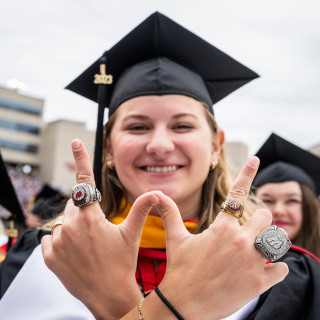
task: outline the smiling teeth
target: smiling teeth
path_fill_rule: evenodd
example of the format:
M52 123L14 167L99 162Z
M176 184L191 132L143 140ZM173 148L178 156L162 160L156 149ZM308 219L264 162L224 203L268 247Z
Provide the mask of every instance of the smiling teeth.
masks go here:
M178 169L179 168L175 165L171 165L173 166L164 166L160 167L156 166L148 166L146 167L146 171L150 172L165 173L174 171Z

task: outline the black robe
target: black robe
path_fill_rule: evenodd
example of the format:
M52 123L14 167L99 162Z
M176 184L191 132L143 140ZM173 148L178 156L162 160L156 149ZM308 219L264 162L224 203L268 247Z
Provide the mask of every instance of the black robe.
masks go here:
M277 284L261 295L257 305L253 311L245 320L320 320L320 263L307 254L291 248L286 255L279 260L287 263L289 269L289 273L283 281Z
M50 231L40 229L30 228L25 231L18 239L14 245L10 248L4 260L0 264L0 300L13 280L33 251L41 242L41 238L45 235L50 233Z

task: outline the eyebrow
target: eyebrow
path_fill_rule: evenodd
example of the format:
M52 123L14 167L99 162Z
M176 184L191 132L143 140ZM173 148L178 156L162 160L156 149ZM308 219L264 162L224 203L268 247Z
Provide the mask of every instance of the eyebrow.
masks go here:
M127 116L122 120L126 121L132 119L144 120L148 120L149 118L149 117L142 115L129 115Z
M149 117L144 115L134 114L133 115L129 115L124 118L124 122L125 121L132 119L144 120L148 120L151 118ZM194 115L189 113L181 113L179 114L175 114L171 117L174 119L178 119L184 117L192 117L196 119L198 118Z
M290 194L285 194L286 197L295 196L302 197L302 195L298 193L288 193ZM270 193L263 193L259 196L267 196L271 197Z

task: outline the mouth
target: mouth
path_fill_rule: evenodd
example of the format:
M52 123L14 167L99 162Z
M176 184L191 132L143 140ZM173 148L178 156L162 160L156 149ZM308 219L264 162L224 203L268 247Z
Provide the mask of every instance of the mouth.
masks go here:
M282 227L290 225L290 223L283 221L274 221L273 224L275 224L277 226Z
M182 167L180 166L174 165L171 165L167 166L148 166L142 167L143 170L148 172L161 173L168 173L176 171L180 168Z

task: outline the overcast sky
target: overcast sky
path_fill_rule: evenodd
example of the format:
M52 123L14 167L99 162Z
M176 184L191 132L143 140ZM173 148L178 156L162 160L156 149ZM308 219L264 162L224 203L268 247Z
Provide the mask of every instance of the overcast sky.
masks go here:
M7 80L15 78L27 85L21 93L33 95L45 99L44 118L46 122L64 118L87 123L87 129L94 130L96 123L97 106L93 102L64 89L65 86L138 24L155 11L159 11L184 26L259 74L261 78L255 80L241 88L215 105L215 113L219 126L225 130L227 141L245 143L249 149L249 154L254 154L268 137L272 131L303 148L309 148L320 143L320 1L316 0L240 0L180 0L23 0L2 0L0 10L0 85L6 86Z

